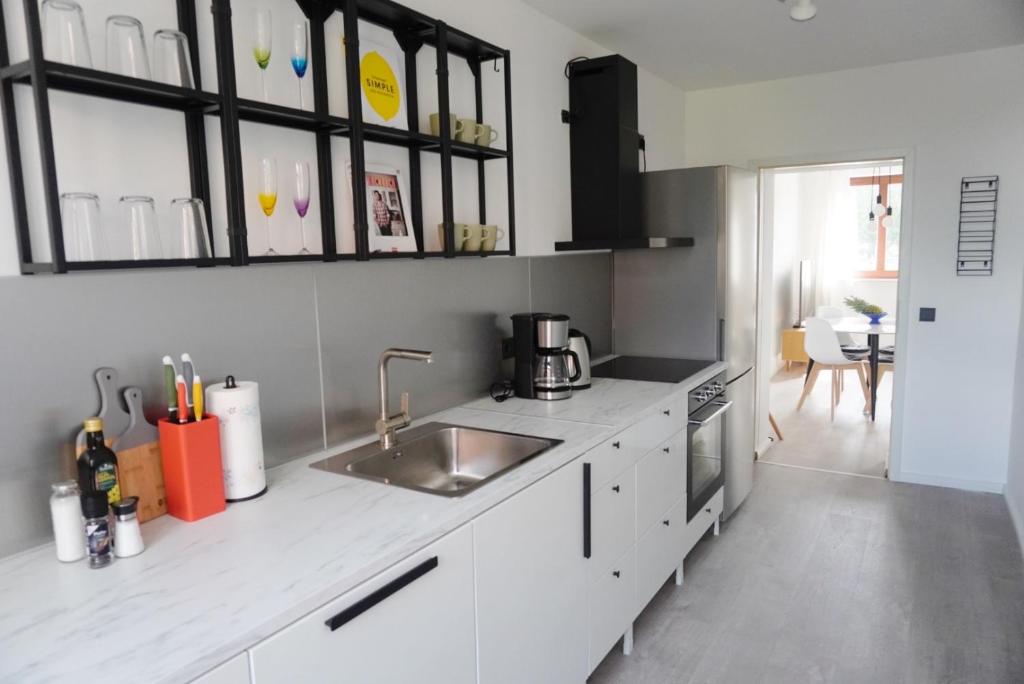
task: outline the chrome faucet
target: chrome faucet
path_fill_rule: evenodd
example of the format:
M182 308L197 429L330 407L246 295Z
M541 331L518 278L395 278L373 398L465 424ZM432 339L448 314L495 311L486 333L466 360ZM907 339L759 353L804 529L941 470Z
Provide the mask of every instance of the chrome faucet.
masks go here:
M411 417L409 413L409 395L405 391L401 395L400 413L391 416L388 405L388 386L387 363L392 358L399 358L412 360L423 361L429 364L433 362L432 352L415 350L389 348L380 355L378 365L379 387L379 417L375 424L376 431L379 436L379 444L382 449L389 449L395 445L395 431L411 424Z

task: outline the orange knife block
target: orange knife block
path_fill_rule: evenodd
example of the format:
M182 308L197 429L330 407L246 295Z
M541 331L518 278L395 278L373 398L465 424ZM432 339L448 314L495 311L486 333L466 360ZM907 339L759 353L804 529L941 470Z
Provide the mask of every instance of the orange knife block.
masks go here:
M226 506L223 484L223 473L220 449L219 422L215 416L205 415L202 421L181 424L162 419L158 420L158 427L166 494L167 512L174 517L191 522L224 511Z

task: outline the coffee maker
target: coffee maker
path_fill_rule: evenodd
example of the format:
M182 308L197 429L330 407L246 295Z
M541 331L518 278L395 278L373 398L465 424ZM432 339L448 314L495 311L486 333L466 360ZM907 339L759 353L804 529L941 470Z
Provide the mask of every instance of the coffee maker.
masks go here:
M557 400L569 398L572 392L572 383L579 379L581 374L581 365L578 355L569 349L569 317L563 314L535 313L523 313L512 315L515 355L515 366L513 388L517 397L547 400Z

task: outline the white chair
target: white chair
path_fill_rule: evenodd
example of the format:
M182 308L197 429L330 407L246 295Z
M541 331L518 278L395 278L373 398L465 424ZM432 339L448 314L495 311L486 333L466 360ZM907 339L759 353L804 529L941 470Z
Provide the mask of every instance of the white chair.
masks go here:
M831 414L830 419L834 421L835 409L839 402L842 390L844 373L851 370L856 372L867 404L870 398L863 366L863 361L867 356L866 352L850 353L841 350L837 334L832 327L825 319L811 318L806 321L805 350L812 363L803 391L797 406L799 411L813 389L819 373L823 370L831 370Z
M854 352L867 351L869 348L865 345L857 344L849 333L837 333L840 346L845 352ZM816 315L818 318L834 320L844 318L846 313L840 308L833 306L818 306L816 309Z

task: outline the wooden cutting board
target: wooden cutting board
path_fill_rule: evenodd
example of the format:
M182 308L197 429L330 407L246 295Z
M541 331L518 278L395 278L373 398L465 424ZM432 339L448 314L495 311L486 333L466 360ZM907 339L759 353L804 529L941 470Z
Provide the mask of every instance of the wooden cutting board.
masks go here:
M139 500L137 515L141 523L167 513L166 498L157 428L147 422L143 413L142 390L137 387L127 387L123 394L128 407L129 423L127 429L112 445L118 460L118 470L122 496L138 496Z
M115 368L104 367L96 370L94 374L100 397L100 409L95 415L102 418L106 445L110 446L114 440L128 428L130 420L130 414L124 411L117 399L118 374ZM75 451L76 458L86 449L86 438L84 429L80 429L76 436Z

